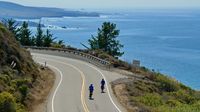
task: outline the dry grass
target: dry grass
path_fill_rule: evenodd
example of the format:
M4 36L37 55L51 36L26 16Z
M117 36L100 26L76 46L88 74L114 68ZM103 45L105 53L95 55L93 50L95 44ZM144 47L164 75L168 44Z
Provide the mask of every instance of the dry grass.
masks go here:
M132 98L134 96L138 96L142 94L143 90L139 90L141 89L139 88L148 89L148 87L142 87L145 85L137 85L132 83L136 83L141 81L141 79L133 78L121 78L123 79L119 79L111 83L112 87L113 90L115 95L120 103L126 108L128 112L149 112L144 108L140 108L140 106L133 101ZM148 83L147 81L146 83Z
M118 84L114 86L113 87L114 93L117 97L118 101L125 107L126 107L126 108L128 112L132 112L137 108L132 107L129 103L128 91L127 93L126 89L126 85L124 84Z
M33 85L33 87L30 92L27 98L26 102L28 109L29 112L45 112L46 110L46 105L45 101L46 101L51 90L54 84L55 79L55 75L53 71L52 72L49 68L45 68L47 69L40 70L40 74L39 77Z

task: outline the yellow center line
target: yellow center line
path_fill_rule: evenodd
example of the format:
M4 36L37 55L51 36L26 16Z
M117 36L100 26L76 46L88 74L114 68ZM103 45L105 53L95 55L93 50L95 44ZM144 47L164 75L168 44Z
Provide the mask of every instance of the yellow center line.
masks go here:
M62 62L50 59L43 58L39 57L40 59L49 60L59 63L63 64L67 66L69 66L73 68L78 71L81 75L82 83L81 97L81 102L85 112L90 112L87 105L85 101L86 101L85 98L85 76L83 72L78 68L75 66L74 65Z
M84 76L83 72L79 71L81 72L82 81L82 85L81 98L82 104L85 112L89 112L89 110L85 101L85 74Z

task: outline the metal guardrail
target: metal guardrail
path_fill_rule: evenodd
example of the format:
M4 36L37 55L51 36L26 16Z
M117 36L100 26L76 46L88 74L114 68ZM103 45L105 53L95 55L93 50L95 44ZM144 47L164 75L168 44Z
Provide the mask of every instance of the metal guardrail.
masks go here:
M45 47L41 47L29 46L24 46L24 48L28 49L29 47L29 49L44 50L49 50L54 51L65 52L76 55L80 56L93 61L100 63L104 65L107 65L108 66L112 64L110 62L99 58L89 54L79 51L66 49L58 48Z

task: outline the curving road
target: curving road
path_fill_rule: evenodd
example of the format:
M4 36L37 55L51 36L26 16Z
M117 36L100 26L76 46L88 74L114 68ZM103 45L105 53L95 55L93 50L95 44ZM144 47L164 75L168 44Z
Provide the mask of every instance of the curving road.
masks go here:
M34 60L39 63L44 64L44 62L47 62L47 66L49 66L56 74L56 81L52 91L48 99L47 110L49 112L125 112L125 109L118 103L113 94L109 84L112 81L122 77L122 76L116 73L111 72L103 70L101 70L92 65L93 64L87 63L82 61L69 58L62 57L44 54L42 54L32 53L33 57ZM89 100L88 97L88 88L91 83L94 84L95 88L94 95L94 100ZM106 93L101 94L100 87L100 82L102 78L106 78L107 84Z

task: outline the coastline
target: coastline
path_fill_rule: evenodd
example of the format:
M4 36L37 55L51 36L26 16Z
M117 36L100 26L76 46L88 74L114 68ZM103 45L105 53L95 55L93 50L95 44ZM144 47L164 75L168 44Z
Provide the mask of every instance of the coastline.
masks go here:
M134 59L141 60L142 65L155 70L169 75L177 79L181 82L189 86L198 90L200 88L199 84L199 80L197 78L200 72L198 60L200 60L199 44L200 40L198 36L199 34L199 28L197 23L199 23L198 16L196 13L186 13L170 13L166 14L155 13L155 16L144 12L136 16L134 12L133 15L117 16L105 18L78 18L74 17L70 18L48 19L41 20L46 24L58 26L65 26L70 29L50 29L56 37L65 41L65 43L74 47L79 48L84 48L80 43L87 45L87 41L96 30L99 25L104 21L108 21L115 22L120 27L121 31L119 38L121 43L125 45L124 49L121 49L126 53L121 59L130 62ZM148 24L148 27L144 27L144 24ZM30 28L34 33L35 29ZM182 17L181 14L187 15ZM78 27L80 29L74 29ZM173 27L178 26L180 27Z
M162 111L170 112L172 112L168 110L173 109L175 110L180 109L184 109L182 108L183 104L186 107L187 111L191 111L193 109L198 109L199 106L196 106L200 100L200 92L192 89L186 86L174 79L157 72L152 71L144 67L135 68L133 67L129 64L125 62L119 60L115 60L110 57L110 61L117 67L112 69L114 73L115 72L119 73L128 77L129 78L123 78L112 82L111 84L113 92L116 96L121 104L131 112L134 110L135 111L146 110L146 111L150 110L154 110L153 112L158 109L161 110L157 112L164 112ZM52 55L58 55L54 50ZM144 101L143 100L145 101L141 104L140 101ZM98 57L98 55L94 54L92 55L94 55ZM152 100L146 100L150 98ZM154 98L158 98L154 101ZM164 99L162 98L167 98L168 99ZM153 104L156 102L156 105ZM114 70L118 69L118 71ZM157 108L153 107L156 106ZM44 53L44 51L41 52ZM173 107L170 106L172 105Z

